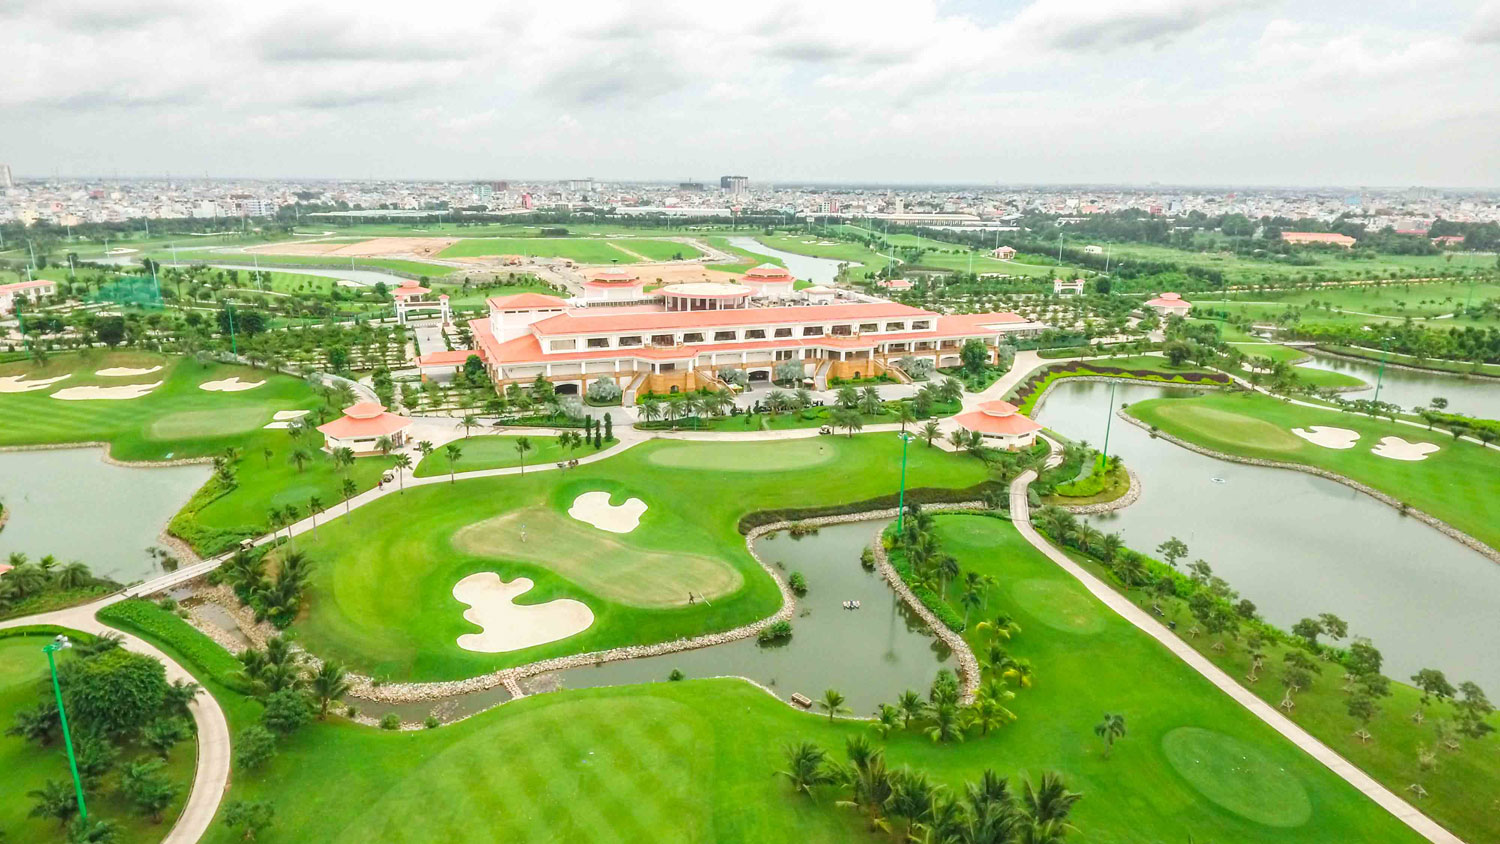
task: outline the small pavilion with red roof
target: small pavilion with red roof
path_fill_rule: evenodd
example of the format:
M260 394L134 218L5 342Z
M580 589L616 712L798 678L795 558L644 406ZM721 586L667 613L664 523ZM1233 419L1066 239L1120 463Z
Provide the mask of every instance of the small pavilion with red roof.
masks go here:
M786 298L793 292L796 279L786 268L766 263L748 270L742 277L742 283L749 288L753 295L763 298Z
M441 323L446 326L451 323L451 313L449 307L449 297L445 294L440 294L435 301L428 298L432 292L429 288L423 287L416 279L406 279L400 286L391 292L394 301L398 323L405 324L408 320L408 313L412 311L437 311L441 318Z
M978 431L987 439L995 440L995 446L1008 450L1018 450L1035 444L1036 434L1043 426L1021 413L1016 406L1004 401L997 400L982 403L974 410L955 416L954 421L961 427L970 431Z
M394 448L401 448L405 442L405 432L413 424L411 419L388 411L386 407L376 402L358 402L344 409L345 416L317 427L325 437L325 448L331 452L338 448L348 447L357 455L368 455L378 453L377 442L383 437L388 437Z
M1192 309L1191 303L1181 297L1177 292L1164 292L1157 297L1146 301L1145 305L1155 310L1164 316L1186 316Z

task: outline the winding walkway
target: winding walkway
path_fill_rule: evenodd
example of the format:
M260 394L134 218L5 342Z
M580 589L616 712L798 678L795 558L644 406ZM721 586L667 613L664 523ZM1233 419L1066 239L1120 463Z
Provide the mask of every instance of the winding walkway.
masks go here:
M197 752L195 772L188 798L172 828L163 840L163 844L194 844L205 834L216 813L230 777L231 741L227 720L214 696L201 690L189 707L196 726ZM182 666L154 646L135 636L104 625L94 617L98 609L124 599L123 592L86 605L0 622L0 629L42 624L56 625L96 635L108 633L122 636L122 647L155 658L164 664L168 681L196 682L196 678Z
M1079 565L1058 549L1043 539L1031 525L1027 492L1037 473L1029 470L1013 481L1010 492L1011 514L1015 526L1029 543L1081 583L1098 599L1116 613L1167 648L1172 653L1247 710L1426 839L1437 844L1464 844L1461 840L1306 731L1242 685L1137 605Z

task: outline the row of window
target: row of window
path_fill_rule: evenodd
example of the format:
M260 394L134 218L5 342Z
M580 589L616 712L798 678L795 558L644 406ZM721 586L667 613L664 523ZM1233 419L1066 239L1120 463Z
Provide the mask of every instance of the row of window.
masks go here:
M766 329L744 329L743 334L736 330L724 330L713 332L711 342L755 341L768 339ZM680 344L700 344L706 342L707 332L685 332L679 341L674 334L650 335L650 344L654 346L672 346ZM578 348L577 339L560 339L549 341L548 351L572 351ZM643 335L627 335L616 338L613 347L638 347L643 345ZM585 349L606 349L612 347L610 337L594 337L585 339ZM832 336L853 336L855 332L853 324L834 325L828 333ZM787 339L798 336L790 326L772 329L771 339ZM824 335L824 326L802 326L800 337L820 337ZM887 322L884 329L888 332L908 331L906 322ZM915 320L910 325L910 330L918 331L931 329L931 320ZM880 331L880 323L863 323L857 327L860 334Z

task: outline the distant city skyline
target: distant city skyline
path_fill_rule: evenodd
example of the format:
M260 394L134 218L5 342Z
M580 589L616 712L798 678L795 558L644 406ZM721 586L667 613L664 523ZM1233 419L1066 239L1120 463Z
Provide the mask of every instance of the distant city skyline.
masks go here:
M19 178L162 176L275 179L550 180L583 177L669 183L741 174L760 184L1286 186L1500 188L1500 102L1494 98L1494 69L1500 65L1500 0L1415 5L1388 0L1299 4L1284 0L1048 0L768 3L733 8L688 2L428 3L420 14L389 0L308 7L283 0L231 5L152 0L122 6L95 0L52 4L0 1L0 48L11 61L0 104L17 130L0 141L0 156Z

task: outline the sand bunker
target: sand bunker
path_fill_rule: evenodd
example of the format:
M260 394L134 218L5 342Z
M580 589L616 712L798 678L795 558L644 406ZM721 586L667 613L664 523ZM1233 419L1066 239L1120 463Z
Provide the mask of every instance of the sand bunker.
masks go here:
M256 388L267 382L263 380L254 382L242 382L237 375L230 378L201 383L199 388L207 391L228 392L237 392Z
M457 643L461 649L485 653L508 652L563 639L584 631L592 625L595 616L586 605L576 600L560 599L533 605L516 605L512 600L533 588L533 582L523 576L506 584L495 572L481 572L462 578L451 591L457 600L470 606L463 614L464 619L483 628L483 633L459 635Z
M17 393L33 391L43 389L70 377L69 373L54 378L25 381L26 375L20 375L0 377L0 393Z
M1372 453L1387 458L1405 461L1418 461L1425 460L1428 454L1439 451L1439 447L1434 444L1423 442L1410 442L1402 438L1393 436L1386 436L1372 449Z
M1322 426L1312 426L1308 429L1298 428L1292 429L1292 433L1299 437L1322 447L1341 450L1352 448L1359 438L1359 434L1352 430L1334 427Z
M297 419L310 413L310 410L289 410L285 411L278 411L273 414L273 420L281 421Z
M148 368L112 367L96 371L94 375L106 377L130 377L150 374L159 371L164 368L161 364Z
M606 531L622 534L632 532L638 526L641 515L646 511L647 505L638 498L630 498L620 506L610 505L610 494L602 491L583 493L575 501L568 511L570 517Z
M124 400L140 398L148 394L161 385L162 380L147 384L137 384L112 387L82 386L62 389L50 396L55 399L68 400Z

